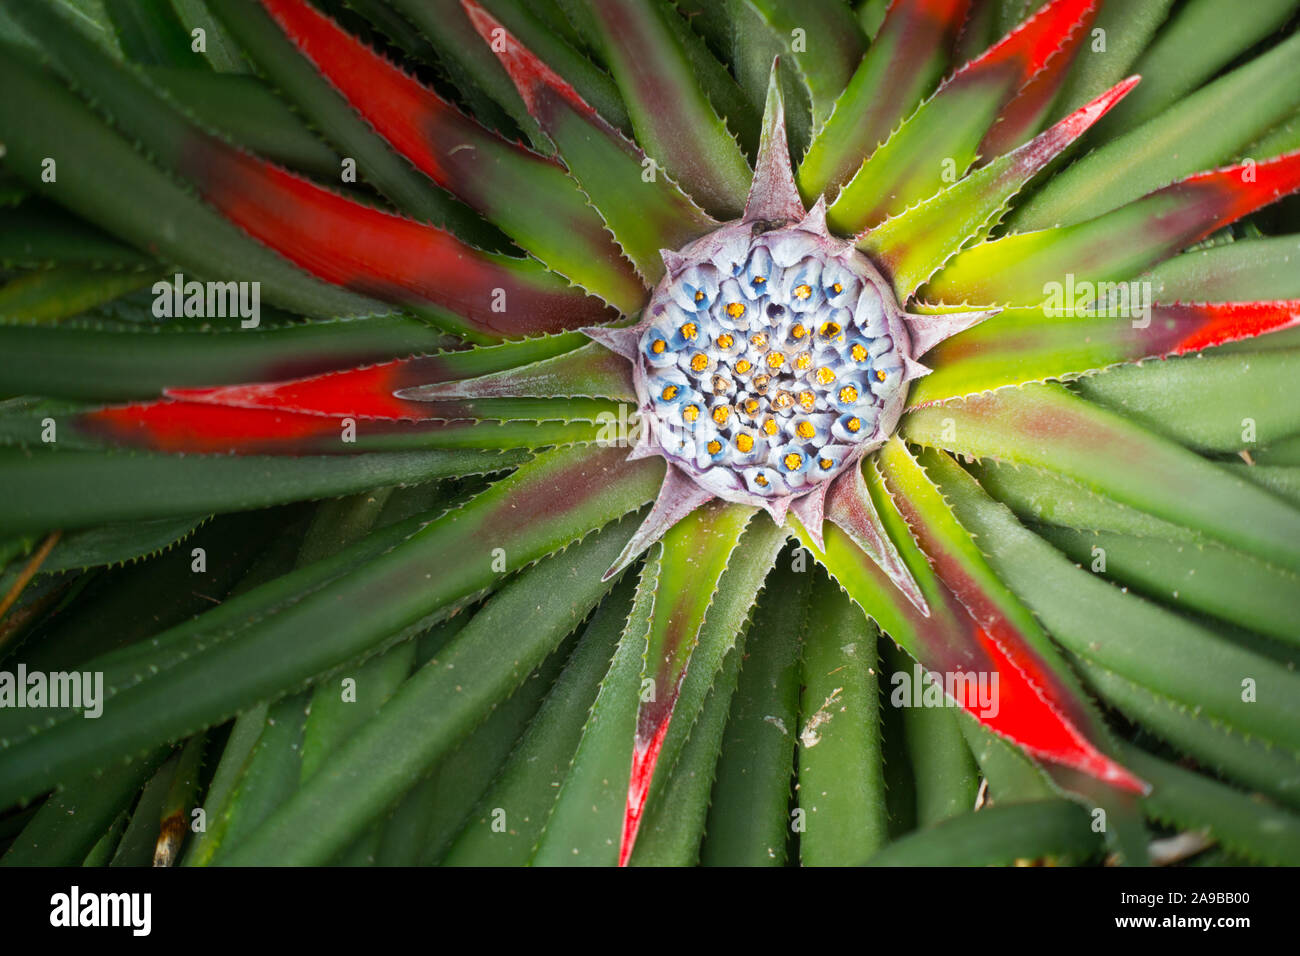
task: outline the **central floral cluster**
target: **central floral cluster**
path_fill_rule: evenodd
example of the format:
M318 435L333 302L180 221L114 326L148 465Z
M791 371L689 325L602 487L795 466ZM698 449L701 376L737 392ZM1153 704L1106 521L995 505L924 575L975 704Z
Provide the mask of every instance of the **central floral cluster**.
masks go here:
M682 249L682 268L666 277L649 304L638 345L646 406L655 425L655 438L666 455L717 495L734 498L739 493L764 498L803 494L828 481L889 434L896 422L904 371L905 334L872 266L848 243L792 228L711 238L700 257Z

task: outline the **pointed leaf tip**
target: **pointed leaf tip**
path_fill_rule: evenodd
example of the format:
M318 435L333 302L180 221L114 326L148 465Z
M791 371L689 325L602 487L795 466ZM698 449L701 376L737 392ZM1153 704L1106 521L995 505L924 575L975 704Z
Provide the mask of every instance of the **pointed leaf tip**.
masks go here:
M1133 90L1142 80L1141 74L1132 74L1122 80L1090 102L1081 107L1061 122L1076 122L1080 125L1079 133L1087 129Z
M589 342L572 351L495 371L458 378L450 378L395 390L395 398L423 402L508 398L604 398L624 402L635 402L636 398L631 366L625 358L597 342Z
M602 580L609 580L622 571L678 522L714 497L674 465L668 464L663 483L649 514L625 547L619 557L603 576ZM637 449L650 445L646 441L638 444ZM652 453L642 453L639 457L647 457Z
M627 461L637 461L645 458L660 457L665 457L662 448L656 443L643 438L634 445L627 457Z
M418 420L430 417L427 412L394 394L419 374L437 375L438 359L420 359L403 359L351 369L338 370L293 380L194 388L176 388L163 390L166 397L180 401L249 409L262 409L298 414L396 420Z
M904 355L902 360L903 368L903 373L902 378L904 382L909 382L930 375L933 370L918 362L908 356Z
M823 523L825 519L825 504L829 487L827 483L822 483L811 492L796 499L791 504L790 511L794 514L815 545L820 551L825 549Z
M634 848L649 790L662 746L670 723L669 719L664 719L656 729L653 736L645 743L638 742L634 749L619 855L619 867L626 867Z
M753 179L746 203L744 220L802 220L805 216L805 209L794 179L786 131L783 97L780 86L779 68L780 58L776 57L773 61L766 102L761 140Z
M621 328L599 327L587 327L579 330L594 341L632 362L636 362L637 354L637 344L640 334L639 330L635 326Z
M664 264L666 271L671 275L681 270L687 264L688 260L677 252L669 249L660 249L659 252Z
M825 517L847 534L864 554L868 556L922 615L930 617L929 606L919 586L899 554L875 507L863 476L861 466L850 469L832 481L826 503Z
M766 500L762 506L778 527L783 526L793 499L791 495L778 498Z
M581 113L594 117L595 111L570 84L530 51L498 20L475 0L461 0L461 4L472 25L496 56L513 81L530 114L537 117L540 104L538 95L541 90L547 89L561 96Z
M913 354L921 356L943 341L982 322L999 314L999 309L926 315L903 313L910 334Z
M817 200L800 222L798 228L804 231L827 237L831 236L829 230L826 219L827 215L827 208L825 194L818 196Z

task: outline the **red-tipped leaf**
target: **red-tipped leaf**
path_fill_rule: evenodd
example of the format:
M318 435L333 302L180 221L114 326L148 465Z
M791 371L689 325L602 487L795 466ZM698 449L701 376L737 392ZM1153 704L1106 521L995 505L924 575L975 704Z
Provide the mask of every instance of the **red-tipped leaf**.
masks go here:
M1074 225L1011 235L973 247L957 255L926 287L926 298L935 301L1035 306L1072 284L1126 280L1224 226L1300 188L1300 151L1263 162L1251 162L1197 174L1158 190L1102 216Z
M656 282L664 274L659 249L676 249L716 227L717 223L693 202L643 152L606 121L566 81L542 61L474 0L461 0L469 18L509 74L529 112L557 148L563 162L601 214L618 244L648 283Z
M941 193L867 231L856 243L888 275L900 300L906 299L948 260L971 241L986 236L1000 218L1012 198L1047 165L1120 101L1139 81L1132 76L1063 119L1023 146L979 169Z
M1039 308L1007 309L981 326L938 345L926 359L936 371L914 384L908 398L911 408L1036 381L1073 378L1120 363L1185 354L1235 341L1241 341L1300 325L1300 299L1269 302L1189 303L1150 306L1149 315L1138 313L1131 319L1107 314L1052 315Z
M850 180L868 155L891 135L898 125L933 88L949 64L949 56L967 13L971 0L897 0L891 3L878 33L835 106L835 110L813 140L798 172L800 188L809 202L828 192L832 195Z
M978 158L979 146L1001 111L1023 87L1040 72L1094 8L1096 0L1053 0L986 52L956 72L868 158L830 206L829 221L838 232L860 233L941 190L953 175L962 176Z
M476 123L413 77L377 53L302 0L261 0L264 8L308 60L397 152L403 155L423 173L490 219L543 262L626 312L638 308L644 291L632 268L609 237L600 218L558 163L506 140Z
M482 253L441 230L359 203L205 136L195 138L181 159L182 168L209 202L244 230L312 274L327 281L389 301L429 311L451 331L487 340L559 331L614 319L613 310L549 272L538 261Z

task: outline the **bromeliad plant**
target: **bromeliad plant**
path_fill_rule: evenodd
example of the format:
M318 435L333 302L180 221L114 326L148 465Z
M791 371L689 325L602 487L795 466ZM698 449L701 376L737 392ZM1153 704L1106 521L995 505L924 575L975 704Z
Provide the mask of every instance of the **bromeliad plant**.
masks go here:
M1 375L0 429L6 671L103 674L102 716L69 706L0 709L0 802L8 862L892 863L1124 859L1300 862L1300 681L1293 672L1300 616L1300 353L1300 241L1253 214L1300 187L1300 40L1285 28L1297 2L1050 0L717 0L358 0L314 6L303 0L3 0L0 121L6 193Z

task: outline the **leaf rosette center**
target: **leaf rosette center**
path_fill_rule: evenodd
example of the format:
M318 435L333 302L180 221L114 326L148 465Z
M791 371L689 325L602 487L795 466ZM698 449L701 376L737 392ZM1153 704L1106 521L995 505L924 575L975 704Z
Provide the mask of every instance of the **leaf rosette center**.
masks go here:
M715 496L745 503L806 494L834 478L884 442L895 429L903 407L910 342L901 311L887 283L853 244L802 226L759 221L731 223L666 257L670 268L653 293L640 324L635 379L643 420L651 424L647 433L669 459Z

